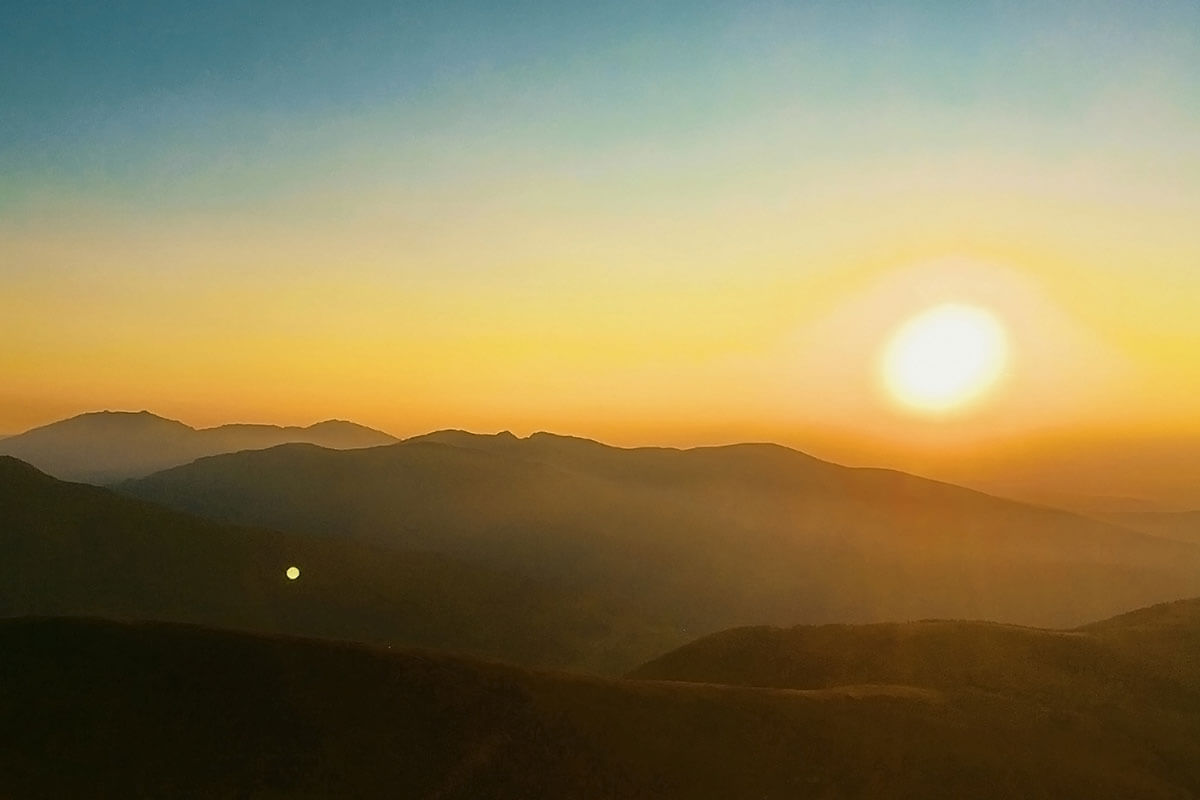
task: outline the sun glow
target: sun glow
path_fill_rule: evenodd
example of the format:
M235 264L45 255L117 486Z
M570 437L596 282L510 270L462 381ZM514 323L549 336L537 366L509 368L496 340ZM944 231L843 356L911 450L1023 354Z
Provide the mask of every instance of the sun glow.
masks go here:
M908 321L896 331L886 348L882 360L883 380L890 394L903 405L917 411L935 414L946 413L966 406L992 388L1002 376L1008 362L1009 348L1005 329L993 314L977 307L955 304L946 304L928 310Z

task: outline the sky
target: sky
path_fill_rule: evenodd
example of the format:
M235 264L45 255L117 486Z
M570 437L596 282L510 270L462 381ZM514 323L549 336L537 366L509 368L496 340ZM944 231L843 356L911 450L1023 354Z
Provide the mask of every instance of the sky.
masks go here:
M297 425L338 416L406 435L438 428L554 430L625 444L775 440L850 462L951 457L1051 441L1200 434L1200 4L1193 2L701 2L571 3L13 2L0 15L0 434L94 409L146 409L199 426L249 420ZM879 357L904 321L946 301L983 307L1005 326L1012 344L1003 381L955 414L914 414L881 389Z

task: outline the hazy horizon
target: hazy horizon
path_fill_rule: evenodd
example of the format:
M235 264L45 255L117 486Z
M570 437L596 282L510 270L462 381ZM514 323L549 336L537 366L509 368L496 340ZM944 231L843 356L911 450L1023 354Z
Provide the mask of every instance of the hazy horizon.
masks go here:
M392 430L342 415L287 423L235 418L202 425L143 408L96 409L45 422L45 426L94 413L149 414L200 430L238 424L302 428L336 420L363 426L401 441L435 432L460 430L485 435L509 433L523 439L537 433L583 438L622 448L663 447L684 449L750 443L778 444L844 466L892 469L957 484L1022 501L1087 511L1190 511L1200 509L1200 490L1194 476L1200 475L1200 438L1180 437L1107 439L1050 432L1042 441L1025 441L980 457L971 442L946 442L940 451L905 449L888 442L859 441L851 444L818 430L776 439L749 434L739 438L735 432L725 438L717 431L706 437L634 436L611 438L582 431L539 428L471 429L456 425L428 429ZM12 431L3 437L19 435L28 431Z

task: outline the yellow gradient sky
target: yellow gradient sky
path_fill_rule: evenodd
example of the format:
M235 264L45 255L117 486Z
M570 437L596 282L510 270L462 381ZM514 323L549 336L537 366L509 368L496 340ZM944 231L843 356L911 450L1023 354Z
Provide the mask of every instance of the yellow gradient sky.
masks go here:
M47 62L47 71L0 85L10 119L0 146L0 371L0 432L12 433L86 410L144 408L196 425L255 420L294 424L340 416L404 435L440 428L558 430L628 444L770 439L860 463L980 451L1049 438L1200 435L1200 49L1195 6L998 5L953 10L932 3L852 14L835 6L716 5L611 14L532 7L516 21L472 3L395 20L379 9L273 27L270 13L214 44L230 13L159 4L116 17L27 21L8 37L4 67ZM880 390L878 356L900 323L939 302L971 303L994 312L1011 334L1010 368L994 392L952 415L914 416Z

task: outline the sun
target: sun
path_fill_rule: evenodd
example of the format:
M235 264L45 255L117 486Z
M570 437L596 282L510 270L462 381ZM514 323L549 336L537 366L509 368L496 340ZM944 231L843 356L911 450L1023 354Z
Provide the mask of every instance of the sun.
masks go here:
M883 383L894 399L910 409L931 414L944 414L968 405L982 396L997 383L1004 373L1009 357L1008 337L1002 323L989 311L969 305L945 304L927 310L900 326L887 345L882 358Z

